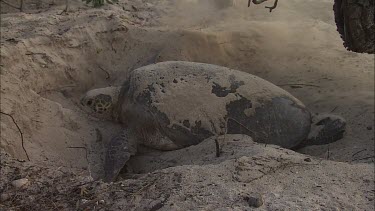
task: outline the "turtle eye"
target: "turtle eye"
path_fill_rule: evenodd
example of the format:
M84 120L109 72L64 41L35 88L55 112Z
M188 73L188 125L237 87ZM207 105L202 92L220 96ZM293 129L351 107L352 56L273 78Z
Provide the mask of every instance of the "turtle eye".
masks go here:
M87 103L88 106L92 105L92 100L88 100Z

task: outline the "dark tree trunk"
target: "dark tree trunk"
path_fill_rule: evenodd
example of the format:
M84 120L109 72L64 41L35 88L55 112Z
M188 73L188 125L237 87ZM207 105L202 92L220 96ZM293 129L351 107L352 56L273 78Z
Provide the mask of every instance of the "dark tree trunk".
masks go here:
M334 6L335 18L338 30L344 42L344 46L349 50L356 52L363 53L370 53L374 54L375 50L375 41L374 4L375 0L335 0Z

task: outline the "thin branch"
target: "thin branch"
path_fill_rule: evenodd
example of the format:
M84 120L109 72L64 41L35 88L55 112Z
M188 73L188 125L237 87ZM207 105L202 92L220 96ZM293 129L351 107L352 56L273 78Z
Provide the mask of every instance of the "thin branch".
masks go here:
M335 111L339 106L337 106L333 108L329 113L331 113Z
M363 149L353 154L352 157L353 157L358 154L362 152L367 150L368 149Z
M64 13L68 13L69 5L69 0L65 0L65 6L64 10L60 13L58 14L61 15Z
M51 92L55 91L55 92L59 91L63 91L63 89L68 88L74 87L78 86L74 84L69 84L71 85L67 85L60 87L59 87L52 89L40 90L42 91L37 92L37 94L39 94L47 92Z
M129 194L131 196L135 196L139 194L145 189L151 186L152 185L154 185L155 181L154 181L147 183L147 184L140 188L137 192Z
M231 120L235 122L239 125L246 129L246 130L254 135L256 135L256 132L253 131L249 129L245 126L236 120L230 117L227 117L227 123L229 119L230 120ZM255 139L255 137L251 137L254 139Z
M20 8L19 8L21 12L23 12L24 4L24 0L21 0L20 4Z
M277 86L308 86L320 88L320 86L312 84L298 83L290 83L286 84L277 84Z
M365 160L372 158L374 159L374 156L369 156L367 157L361 158L352 160L352 161L356 161Z
M362 116L363 115L369 111L366 109L364 111L355 116L356 117Z
M103 137L101 131L97 128L95 128L96 134L96 142L102 142Z
M93 181L86 182L79 184L78 184L73 187L78 187L83 186L89 184L91 184L98 181L99 180L91 180Z
M27 55L46 55L46 53L34 52L28 51L24 54Z
M110 77L110 75L108 71L107 71L99 65L98 66L102 71L106 73L107 77L106 75L106 79L109 79Z
M218 139L216 137L215 141L216 149L216 157L220 157L220 147Z
M20 10L22 10L22 8L14 5L4 0L0 0L0 2L1 2L13 8ZM22 5L22 0L21 3Z
M10 117L11 118L13 122L16 126L20 134L21 138L21 145L25 153L28 160L29 162L30 160L30 159L28 154L24 146L24 141L23 134L20 128L16 122L12 115L5 113L0 111L0 113Z
M112 39L110 43L111 47L111 50L115 52L116 54L117 52L113 45L114 40Z
M266 9L267 7L270 11L268 12L272 12L272 10L276 8L278 3L278 0L275 0L274 5L271 7L265 6Z

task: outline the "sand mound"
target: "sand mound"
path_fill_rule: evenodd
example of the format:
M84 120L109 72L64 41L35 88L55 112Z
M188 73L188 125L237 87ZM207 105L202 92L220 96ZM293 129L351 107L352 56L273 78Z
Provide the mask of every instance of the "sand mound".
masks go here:
M5 159L2 177L11 180L27 176L29 180L20 193L12 186L5 186L3 197L9 198L4 205L9 205L11 201L25 209L76 209L80 210L93 209L121 210L248 210L257 204L252 202L254 198L262 201L260 210L291 209L321 209L334 210L349 209L370 210L374 207L371 201L374 197L373 188L373 165L367 164L358 164L354 165L308 158L292 151L269 145L265 146L252 142L250 138L242 135L227 135L227 141L220 158L215 158L214 142L211 138L198 145L181 150L164 153L156 152L141 156L132 162L142 162L131 177L116 183L104 184L99 181L91 181L80 173L74 173L65 168L47 168L14 161L2 154ZM17 166L11 169L7 166Z

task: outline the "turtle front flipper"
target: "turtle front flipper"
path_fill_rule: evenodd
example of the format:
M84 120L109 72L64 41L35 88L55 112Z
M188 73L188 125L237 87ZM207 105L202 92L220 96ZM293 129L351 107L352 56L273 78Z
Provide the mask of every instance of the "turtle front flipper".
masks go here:
M105 175L104 180L106 182L110 182L115 180L121 170L125 165L132 155L135 155L136 151L136 147L133 143L129 134L129 131L126 129L119 134L113 138L111 140L108 144L105 160L104 167L104 171Z
M303 144L306 146L309 145L322 145L332 143L343 138L344 133L346 129L346 120L341 117L336 115L330 114L320 114L313 117L313 121L312 125L311 130L307 139Z

